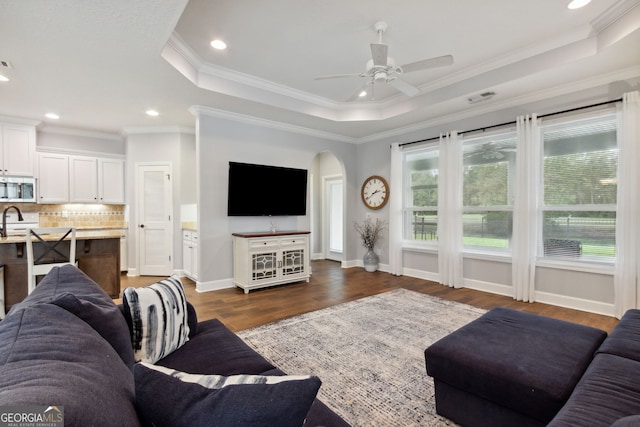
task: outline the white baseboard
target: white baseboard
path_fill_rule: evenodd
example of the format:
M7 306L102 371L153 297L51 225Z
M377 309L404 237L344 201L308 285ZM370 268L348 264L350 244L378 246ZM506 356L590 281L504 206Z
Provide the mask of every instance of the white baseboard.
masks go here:
M609 316L615 317L615 309L614 304L595 301L591 300L587 300L579 298L536 291L534 297L536 302L542 303L578 310Z
M352 260L348 260L346 261L342 261L342 268L349 268L358 267L362 267L363 265L362 261Z
M206 292L224 289L234 288L233 280L230 277L229 279L225 279L214 281L203 282L197 281L196 284L196 292Z
M136 268L128 268L127 272L127 276L130 277L138 277L139 275Z
M348 261L342 261L342 268L352 268L357 267L364 268L364 264L362 260L352 260ZM378 271L386 272L390 272L390 267L388 264L384 264L380 263L378 266Z
M437 273L429 272L421 270L407 268L403 268L402 274L410 277L437 282L439 278Z
M482 281L470 279L464 279L464 287L467 288L482 291L500 295L512 297L513 295L513 289L511 286L505 285Z
M541 303L609 316L615 316L614 304L606 303L591 300L543 292L536 291L534 295L535 302ZM488 282L470 279L464 279L464 286L467 288L495 294L512 297L513 295L513 290L511 286ZM438 274L422 270L403 268L403 275L431 281L438 282Z

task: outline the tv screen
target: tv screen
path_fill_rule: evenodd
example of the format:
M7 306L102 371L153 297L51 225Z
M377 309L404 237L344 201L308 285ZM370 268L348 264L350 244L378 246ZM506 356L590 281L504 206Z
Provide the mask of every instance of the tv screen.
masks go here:
M228 216L287 216L306 215L307 185L307 170L245 163L229 162L228 199Z

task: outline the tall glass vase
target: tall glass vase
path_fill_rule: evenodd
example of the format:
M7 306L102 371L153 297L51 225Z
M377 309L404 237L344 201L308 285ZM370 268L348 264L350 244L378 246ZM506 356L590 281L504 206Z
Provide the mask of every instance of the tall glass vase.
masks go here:
M379 259L378 255L374 252L373 248L368 248L366 252L363 257L364 268L368 272L373 272L377 271L378 267Z

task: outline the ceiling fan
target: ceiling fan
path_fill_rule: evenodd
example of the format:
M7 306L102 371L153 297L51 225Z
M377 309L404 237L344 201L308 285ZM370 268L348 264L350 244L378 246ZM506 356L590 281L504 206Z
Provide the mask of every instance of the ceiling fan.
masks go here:
M411 97L417 95L420 91L418 88L403 80L397 77L405 73L413 72L441 66L445 66L453 64L453 57L450 55L441 56L414 62L403 65L396 66L394 59L388 56L388 46L382 43L382 36L387 28L387 24L381 21L375 24L374 28L378 35L378 43L370 43L372 58L367 63L365 72L350 74L339 74L315 77L315 80L319 80L350 77L361 77L367 79L364 87L368 86L372 86L376 83L387 83L399 91ZM356 98L364 89L360 89L351 99Z

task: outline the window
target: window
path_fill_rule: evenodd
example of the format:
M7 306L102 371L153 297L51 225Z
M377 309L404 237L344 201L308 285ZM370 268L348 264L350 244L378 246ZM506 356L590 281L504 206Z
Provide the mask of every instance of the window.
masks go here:
M617 140L617 119L615 113L599 111L588 116L575 117L543 124L541 128L542 144L540 155L542 167L537 205L528 207L539 212L542 235L532 245L539 245L538 255L548 258L605 262L612 262L616 257L615 238L616 223L618 155ZM513 207L515 199L516 157L516 131L510 131L463 139L462 208L463 245L465 249L487 253L511 253L513 226ZM438 192L439 170L439 148L437 144L403 152L404 180L404 240L434 244L438 240L437 216L448 214L438 210Z
M618 154L616 128L616 117L613 114L551 125L543 127L543 142L544 146L542 214L543 228L542 240L543 244L541 253L546 257L580 259L596 259L612 261L616 256L615 247L616 207Z
M513 212L513 186L512 181L515 177L516 157L516 137L514 132L465 140L463 147L463 163L464 167L463 186L463 242L466 247L491 251L500 250L504 251L509 249L512 234Z
M405 153L404 158L405 188L406 193L404 199L404 239L420 241L437 241L438 171L438 147L429 147L418 151Z

